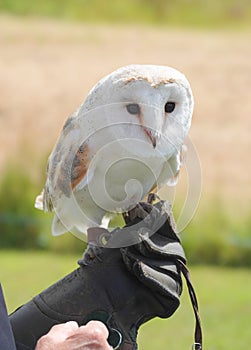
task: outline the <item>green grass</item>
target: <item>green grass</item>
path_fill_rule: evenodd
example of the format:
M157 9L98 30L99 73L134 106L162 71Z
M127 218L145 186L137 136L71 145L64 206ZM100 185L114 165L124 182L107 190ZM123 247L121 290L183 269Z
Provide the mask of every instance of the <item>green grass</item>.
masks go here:
M35 295L67 273L76 268L78 256L65 254L66 255L58 255L41 251L37 252L27 251L0 251L0 280L4 290L9 311L12 311L21 304L26 302Z
M192 277L199 300L200 312L203 324L204 338L204 349L216 350L242 349L246 349L251 340L250 325L251 306L250 301L251 271L244 269L236 269L199 266L192 266L191 271ZM156 349L189 349L194 329L194 321L193 314L187 294L186 287L182 299L180 308L170 320L155 320L144 326L139 337L141 348L145 350Z
M205 349L214 350L227 350L231 349L246 350L251 340L250 325L251 305L250 301L251 279L251 270L243 268L229 268L205 266L191 266L191 272L192 278L198 297L204 333ZM13 310L21 304L26 302L39 292L62 277L67 273L76 268L76 262L80 255L61 255L44 252L0 251L0 279L2 283L6 298L9 311ZM139 350L166 349L190 349L193 340L194 318L186 287L185 286L181 301L181 305L173 317L166 320L156 319L145 324L139 331Z
M129 0L125 1L117 0L94 0L90 1L84 0L45 0L41 1L25 0L2 0L0 3L0 11L22 15L27 15L46 16L73 20L88 21L116 22L137 23L150 23L179 26L202 27L207 27L211 28L220 27L250 27L251 13L251 5L249 1L225 0L218 1L214 0L178 0L174 1L160 0Z

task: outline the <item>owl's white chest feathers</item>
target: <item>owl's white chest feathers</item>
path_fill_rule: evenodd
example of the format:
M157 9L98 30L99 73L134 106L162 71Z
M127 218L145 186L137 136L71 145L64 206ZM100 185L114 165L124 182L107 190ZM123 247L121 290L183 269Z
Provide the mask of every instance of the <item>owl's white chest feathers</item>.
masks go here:
M124 212L132 208L147 195L146 194L158 185L158 180L162 177L163 183L177 172L179 164L175 162L169 166L167 158L157 149L154 149L152 145L144 139L128 138L119 138L119 131L111 128L109 133L107 129L101 133L94 133L93 137L88 140L85 145L89 153L88 157L89 161L87 172L82 180L76 186L67 198L62 192L56 201L56 206L54 205L57 215L71 231L73 227L84 233L89 226L99 226L103 217L106 213L115 213ZM55 218L54 223L54 231L57 232L63 229L59 221ZM62 179L59 174L58 179Z
M80 183L76 190L80 192L79 196L81 196L81 192L84 188L83 195L89 191L91 199L99 206L109 212L125 211L136 205L156 184L166 159L160 154L149 144L141 140L133 139L123 139L111 141L96 151L94 156L90 164L87 175L87 181L82 182L84 186Z

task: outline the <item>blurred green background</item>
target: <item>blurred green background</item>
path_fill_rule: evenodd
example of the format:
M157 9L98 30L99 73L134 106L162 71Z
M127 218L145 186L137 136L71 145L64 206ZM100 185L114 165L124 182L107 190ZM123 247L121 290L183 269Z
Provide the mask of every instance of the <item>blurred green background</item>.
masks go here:
M85 243L69 234L58 237L51 237L50 230L52 215L40 212L34 208L34 199L44 186L46 161L66 118L84 99L91 87L102 77L120 66L133 63L146 63L170 65L184 72L191 83L195 99L195 111L190 137L198 152L201 164L203 185L201 199L197 210L191 221L185 228L181 236L199 298L206 340L206 348L223 350L231 348L246 349L251 340L249 329L250 310L251 222L250 151L251 103L250 97L251 75L251 4L249 0L237 1L233 0L215 1L181 0L176 1L152 0L107 1L97 0L58 0L33 1L0 0L0 194L0 279L3 285L9 310L11 311L40 291L76 267L76 262L85 248ZM170 349L189 347L192 341L193 315L185 291L181 307L169 321L154 320L140 330L140 349L164 348L170 344ZM186 177L184 171L178 184L173 211L177 220L186 194ZM200 179L194 177L193 184Z
M129 0L125 1L117 0L76 0L72 1L66 0L49 0L39 1L25 0L21 1L13 0L1 0L0 5L0 10L24 16L30 15L47 16L66 19L82 21L138 23L148 23L180 26L203 27L207 27L211 28L238 25L242 27L250 26L251 16L251 6L250 1L246 0L241 1L231 0L223 0L219 1L211 0L178 0L174 1L156 0Z

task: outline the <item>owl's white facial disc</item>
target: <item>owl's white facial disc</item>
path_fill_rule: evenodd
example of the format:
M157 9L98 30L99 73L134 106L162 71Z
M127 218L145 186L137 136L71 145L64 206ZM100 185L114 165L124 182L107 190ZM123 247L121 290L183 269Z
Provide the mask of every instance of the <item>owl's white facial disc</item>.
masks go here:
M173 147L180 147L190 127L193 109L193 97L189 83L183 74L172 68L162 66L142 65L133 65L121 68L104 78L92 89L80 111L79 115L96 108L107 106L111 105L110 110L112 111L106 113L107 119L100 121L103 123L117 125L128 125L121 128L114 127L114 131L117 133L118 137L136 137L148 142L155 148L171 154Z

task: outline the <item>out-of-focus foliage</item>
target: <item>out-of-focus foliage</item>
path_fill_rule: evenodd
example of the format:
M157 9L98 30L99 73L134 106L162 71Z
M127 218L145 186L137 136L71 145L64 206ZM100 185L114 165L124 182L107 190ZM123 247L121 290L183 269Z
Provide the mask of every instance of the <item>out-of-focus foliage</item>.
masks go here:
M26 173L21 167L14 166L8 168L0 183L0 248L21 248L44 249L51 250L57 252L76 252L80 253L84 251L86 244L69 233L62 236L56 237L51 237L51 228L52 214L45 214L34 208L34 200L42 185L33 179L31 175ZM223 265L242 266L251 266L251 224L250 215L241 217L229 215L222 205L220 199L215 198L207 202L206 210L202 210L199 214L195 216L191 222L181 235L183 244L189 263L203 263Z
M40 232L40 224L39 217L32 203L35 193L35 183L29 179L23 170L13 166L13 167L7 169L1 180L0 187L0 247L23 247L27 248L36 246L38 243L38 239Z
M25 0L0 0L0 11L22 15L33 15L53 17L84 21L105 21L119 22L150 23L179 26L204 27L227 27L229 26L240 27L250 26L251 20L251 2L247 0L223 0L219 1L213 0L178 0L174 1L168 0L129 0L125 1L119 0L72 0L45 0L41 1Z
M181 236L188 260L194 263L199 263L204 262L217 265L240 266L251 266L251 213L240 216L228 213L226 209L219 198L214 198L209 201L207 201L206 206L200 213L196 215Z
M12 248L25 249L29 248L36 249L49 249L54 251L67 252L82 252L85 248L86 244L70 234L66 234L60 237L51 237L51 230L52 214L46 213L46 214L34 208L34 202L42 187L41 181L33 177L31 172L26 171L19 163L15 165L8 166L0 181L0 248Z

